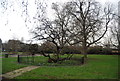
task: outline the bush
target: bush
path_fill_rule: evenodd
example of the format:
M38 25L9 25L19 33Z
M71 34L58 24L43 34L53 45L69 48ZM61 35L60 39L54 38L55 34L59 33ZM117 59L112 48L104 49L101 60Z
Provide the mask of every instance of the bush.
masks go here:
M88 48L88 54L101 54L102 52L102 47L92 47Z
M112 54L112 49L108 48L104 48L95 46L96 47L90 47L88 50L88 54Z
M102 54L112 54L112 49L104 48L102 50Z
M76 46L65 46L62 51L63 54L80 54L81 52L80 47Z
M5 54L5 58L8 58L8 54Z

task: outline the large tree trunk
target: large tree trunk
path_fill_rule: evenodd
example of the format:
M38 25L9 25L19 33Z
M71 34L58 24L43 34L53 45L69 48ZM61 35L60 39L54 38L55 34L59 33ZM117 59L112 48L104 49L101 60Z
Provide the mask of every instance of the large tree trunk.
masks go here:
M83 46L83 52L84 58L87 58L87 47L85 46Z
M61 48L57 47L57 54L56 52L57 56L57 60L59 60L59 57L60 49Z
M86 34L84 37L83 43L83 47L82 45L83 49L83 52L84 58L87 58L87 48L86 43L87 45L86 40Z

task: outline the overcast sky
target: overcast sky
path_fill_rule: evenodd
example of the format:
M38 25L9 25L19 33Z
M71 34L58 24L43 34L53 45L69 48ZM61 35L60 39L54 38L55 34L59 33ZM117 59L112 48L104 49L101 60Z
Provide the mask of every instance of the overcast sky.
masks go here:
M22 12L21 12L22 10L19 6L17 0L9 0L7 1L11 1L12 4L14 4L14 6L10 8L8 8L8 10L3 13L2 7L0 5L0 38L1 38L3 42L8 41L10 39L19 39L19 40L23 37L25 41L28 40L29 40L33 37L32 36L29 32L29 31L32 27L31 23L30 25L29 23L27 28L24 22L24 17L21 17ZM46 0L49 8L47 10L48 14L49 12L49 17L52 18L52 10L50 10L50 9L52 2L59 2L57 1L61 2L70 1L68 0ZM98 1L103 5L107 2L109 2L113 4L116 9L117 7L117 5L119 4L117 4L119 0L96 0ZM32 3L35 1L33 0L28 0L30 4L30 11L29 11L31 14L33 16L35 12L34 5Z

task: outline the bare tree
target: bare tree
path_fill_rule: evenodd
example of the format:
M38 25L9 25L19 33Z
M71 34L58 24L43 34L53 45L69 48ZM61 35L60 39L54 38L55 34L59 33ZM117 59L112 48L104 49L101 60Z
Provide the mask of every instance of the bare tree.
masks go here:
M73 28L73 32L76 32L72 34L71 40L73 39L72 43L71 42L70 40L69 44L82 43L80 44L82 44L82 52L84 55L84 57L87 57L87 51L88 47L96 43L101 39L103 38L103 37L106 33L108 29L109 24L112 18L111 11L111 6L109 5L102 10L102 8L99 2L88 0L86 0L86 2L83 0L74 0L76 1L68 2L68 8L67 8L69 12L74 18L74 23L73 21L74 25L72 26ZM73 41L76 39L78 41ZM70 32L72 32L71 30Z
M60 57L61 51L66 44L67 46L67 40L65 39L68 39L68 32L67 32L70 19L69 13L67 13L66 6L67 5L61 6L57 4L53 3L52 8L55 12L55 19L52 21L46 18L43 18L39 24L39 26L35 28L34 32L33 32L35 36L34 38L36 38L38 40L42 40L53 43L55 45L56 49L56 53L54 53L54 58L52 58L51 59L50 54L46 55L43 53L44 56L49 57L49 59L50 59L54 62L56 62L61 61L66 59L66 58L61 59ZM39 19L37 20L39 21ZM36 24L38 24L37 22ZM69 57L68 55L67 59L68 57Z
M118 24L119 20L118 16L115 16L115 17L112 23L111 24L110 31L111 29L111 36L110 40L111 38L111 43L112 45L120 50L120 39L119 28L119 24L118 26L119 22Z

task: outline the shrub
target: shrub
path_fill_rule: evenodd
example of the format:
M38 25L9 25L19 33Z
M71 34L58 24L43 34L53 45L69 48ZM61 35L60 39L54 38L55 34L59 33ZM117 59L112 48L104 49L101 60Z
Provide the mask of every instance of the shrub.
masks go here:
M90 47L88 50L88 54L112 54L112 49L108 48L103 48L99 46L94 46L96 47Z
M96 47L92 47L88 48L88 54L101 54L102 52L102 47L100 47L94 46Z

